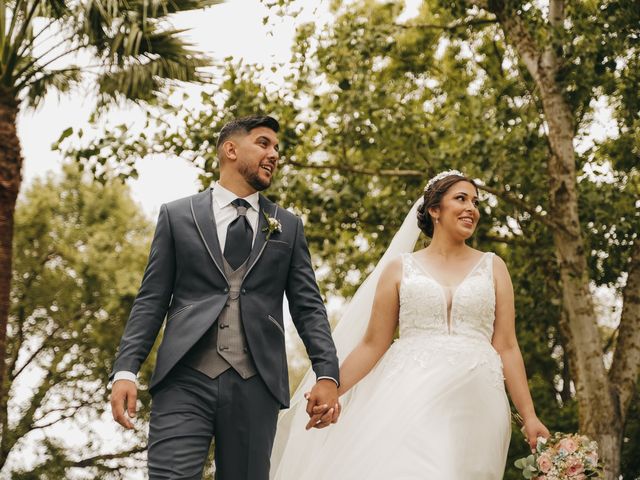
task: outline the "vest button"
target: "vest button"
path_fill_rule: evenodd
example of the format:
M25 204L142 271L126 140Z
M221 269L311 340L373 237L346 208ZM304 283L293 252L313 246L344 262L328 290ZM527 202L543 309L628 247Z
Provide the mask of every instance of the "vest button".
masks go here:
M229 349L229 347L227 346L220 346L219 349L219 351L224 351Z
M222 323L219 326L220 329L223 329L228 327L230 325Z

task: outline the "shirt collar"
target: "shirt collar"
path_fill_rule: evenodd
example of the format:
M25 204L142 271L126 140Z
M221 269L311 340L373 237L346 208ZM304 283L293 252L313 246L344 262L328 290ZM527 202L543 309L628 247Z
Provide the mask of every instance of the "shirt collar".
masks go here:
M223 208L231 204L232 201L239 197L234 193L225 188L216 181L211 187L212 191L212 196L217 203L219 208ZM247 201L255 211L259 212L259 193L257 192L242 198Z

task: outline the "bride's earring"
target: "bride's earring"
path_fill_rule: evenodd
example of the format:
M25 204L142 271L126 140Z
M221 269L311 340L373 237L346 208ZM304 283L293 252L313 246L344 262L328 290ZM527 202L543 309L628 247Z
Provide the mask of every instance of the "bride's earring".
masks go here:
M435 220L436 225L437 224L439 223L439 219L437 217Z

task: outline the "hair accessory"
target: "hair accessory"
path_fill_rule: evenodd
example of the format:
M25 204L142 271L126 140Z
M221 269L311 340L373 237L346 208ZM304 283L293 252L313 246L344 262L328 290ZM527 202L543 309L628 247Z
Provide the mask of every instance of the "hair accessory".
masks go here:
M424 192L426 192L433 184L442 179L449 176L455 175L464 177L465 175L461 171L457 170L447 170L437 174L437 175L430 179L425 188L424 187Z

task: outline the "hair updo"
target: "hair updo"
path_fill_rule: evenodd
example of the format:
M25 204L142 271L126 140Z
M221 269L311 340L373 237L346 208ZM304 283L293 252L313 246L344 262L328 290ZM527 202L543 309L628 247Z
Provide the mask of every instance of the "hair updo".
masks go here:
M477 191L477 186L474 180L465 176L456 174L452 174L440 179L435 182L424 191L423 202L418 208L417 215L418 226L422 232L430 238L433 236L434 228L433 220L429 212L430 208L438 207L445 193L455 184L461 181L465 181L471 183Z

